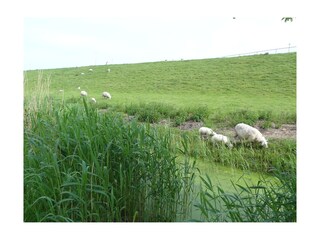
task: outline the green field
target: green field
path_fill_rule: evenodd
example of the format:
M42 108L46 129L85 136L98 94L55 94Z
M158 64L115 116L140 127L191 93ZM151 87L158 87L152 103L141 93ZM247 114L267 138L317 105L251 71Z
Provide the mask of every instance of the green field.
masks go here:
M127 64L100 66L91 66L61 69L41 70L42 78L49 78L51 83L50 88L50 93L54 98L61 99L63 94L58 90L64 90L64 100L80 98L78 87L88 92L88 97L94 97L97 101L97 106L102 108L106 106L120 108L125 105L155 102L165 104L178 108L197 108L201 106L206 107L211 115L218 112L229 113L243 109L253 111L265 111L279 114L283 113L295 116L296 108L296 53L288 54L262 55L228 58L181 61L168 61L151 63ZM25 71L26 86L25 91L26 96L31 95L40 71ZM100 94L104 91L111 92L112 100L107 102ZM88 71L92 68L93 72Z
M24 222L129 222L133 221L148 222L181 221L240 222L296 222L296 139L269 139L269 148L265 149L253 144L241 143L230 149L224 146L216 146L200 140L196 128L192 131L183 131L174 127L186 120L202 121L209 126L230 127L241 121L253 124L259 121L279 124L296 122L296 54L261 55L244 57L185 61L79 67L75 68L25 71L24 123ZM234 188L232 192L210 178L199 166L204 164L219 165L248 172L263 173L262 177L254 183L231 182ZM166 118L174 121L173 125L150 124ZM112 100L102 99L102 91L110 91ZM194 207L202 215L196 219L191 218ZM88 92L88 97L80 97L79 86ZM137 116L129 122L123 113ZM90 101L91 96L97 99L96 105ZM272 178L271 182L263 177L267 175Z

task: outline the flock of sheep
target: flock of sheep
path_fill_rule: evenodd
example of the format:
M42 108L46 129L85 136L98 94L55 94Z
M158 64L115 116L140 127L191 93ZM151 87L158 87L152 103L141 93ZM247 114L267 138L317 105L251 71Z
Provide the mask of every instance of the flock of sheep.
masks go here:
M102 97L106 98L107 99L111 99L111 95L110 93L105 91L105 92L102 93ZM80 93L81 96L86 97L88 94L86 91L82 90ZM91 101L95 103L96 103L96 99L95 98L91 98ZM77 88L80 89L80 87Z
M262 147L266 148L268 147L268 143L264 136L263 136L259 130L249 125L243 123L239 123L234 128L236 133L234 141L234 143L239 141L258 142ZM231 148L233 147L230 138L221 134L218 134L211 129L212 128L205 127L201 127L199 130L200 138L203 140L208 140L214 144L222 143Z
M102 98L103 97L107 99L111 99L111 94L108 92L104 91L102 94ZM80 93L81 96L83 97L87 97L88 95L89 94L85 91L83 89ZM91 100L94 104L95 103L97 102L95 98L93 97L92 96ZM93 72L93 69L90 68L89 71L92 72ZM80 90L81 89L79 85L78 90ZM108 73L109 72L112 70L108 69ZM81 75L84 75L84 73L81 73Z

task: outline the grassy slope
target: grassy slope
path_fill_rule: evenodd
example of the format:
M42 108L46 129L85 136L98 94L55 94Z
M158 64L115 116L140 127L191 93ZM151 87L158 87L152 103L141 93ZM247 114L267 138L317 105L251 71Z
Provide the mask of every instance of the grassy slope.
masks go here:
M146 102L156 102L167 103L177 107L207 106L211 113L218 111L229 112L240 109L271 111L278 113L283 112L295 113L296 109L296 53L291 54L261 55L232 58L210 59L184 61L113 65L103 66L91 66L74 68L43 70L43 76L51 78L51 94L58 97L62 95L58 90L63 89L65 99L72 98L79 98L78 86L87 91L90 97L95 97L102 108L106 101L101 96L102 91L109 91L113 98L108 104L113 105ZM38 76L38 71L25 71L25 76L28 81L25 91L29 95ZM88 72L89 68L93 68L93 72ZM108 68L112 69L110 73L106 72ZM86 75L80 75L82 71Z

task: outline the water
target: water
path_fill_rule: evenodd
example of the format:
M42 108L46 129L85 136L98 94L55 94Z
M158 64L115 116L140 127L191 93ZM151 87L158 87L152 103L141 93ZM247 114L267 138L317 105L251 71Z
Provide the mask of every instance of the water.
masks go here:
M201 220L200 212L194 205L199 202L198 194L200 190L201 186L201 180L199 176L200 175L204 177L208 175L214 186L219 186L226 192L231 192L229 193L236 192L233 186L232 182L240 185L245 186L245 183L252 185L257 185L258 181L263 178L269 181L275 179L271 176L263 173L248 171L250 170L242 170L212 162L208 160L197 159L196 162L195 167L199 169L201 173L197 173L195 181L194 198L193 204L190 215L187 219Z

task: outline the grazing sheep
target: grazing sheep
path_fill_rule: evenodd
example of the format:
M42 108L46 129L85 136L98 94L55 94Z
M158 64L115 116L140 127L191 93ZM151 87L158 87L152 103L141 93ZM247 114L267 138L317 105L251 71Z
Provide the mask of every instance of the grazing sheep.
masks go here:
M264 136L263 136L259 130L253 127L243 123L240 123L235 126L236 135L235 138L238 139L242 140L246 140L250 142L257 142L261 144L261 146L265 147L266 148L268 147L268 143Z
M64 92L64 90L62 89L60 90L58 91L60 92Z
M89 71L92 72L93 72L93 69L90 68Z
M111 69L107 69L107 70L110 74L111 70Z
M230 148L234 147L233 146L231 143L229 138L228 137L221 134L214 134L210 139L210 141L214 144L222 143L226 145Z
M199 130L200 138L206 140L207 140L209 136L212 136L216 134L211 128L205 127L201 127Z
M96 99L95 98L91 98L91 101L95 103L96 103Z
M80 92L81 96L87 96L88 95L86 91L82 91Z
M82 75L86 74L82 72L81 75Z
M81 89L79 85L78 90L80 90Z
M108 92L103 92L102 95L104 98L111 99L111 94Z

